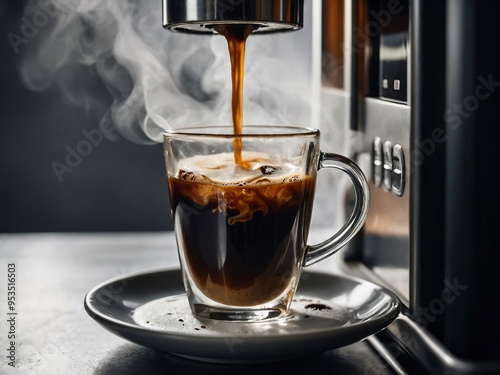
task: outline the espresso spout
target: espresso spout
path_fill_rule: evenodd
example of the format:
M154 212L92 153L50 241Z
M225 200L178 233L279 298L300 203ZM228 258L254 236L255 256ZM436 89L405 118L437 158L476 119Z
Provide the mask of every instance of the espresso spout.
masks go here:
M216 33L214 26L222 24L244 24L253 25L255 29L254 33L266 33L295 30L301 29L303 24L303 0L162 0L163 27L171 31L206 34Z

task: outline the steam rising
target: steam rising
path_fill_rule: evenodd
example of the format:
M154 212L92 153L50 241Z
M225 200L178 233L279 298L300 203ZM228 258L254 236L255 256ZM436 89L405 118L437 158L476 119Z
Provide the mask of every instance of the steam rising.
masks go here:
M165 129L210 124L231 124L231 88L229 59L226 41L222 36L190 35L170 32L162 28L161 5L158 0L32 0L26 8L27 19L41 11L49 12L52 22L27 44L27 56L21 70L23 80L31 89L41 91L56 83L72 103L83 107L102 121L111 121L122 136L136 143L162 142L162 134ZM247 45L245 85L244 124L278 125L283 124L303 126L310 124L310 89L307 74L301 62L300 50L294 46L294 33L287 34L250 36Z

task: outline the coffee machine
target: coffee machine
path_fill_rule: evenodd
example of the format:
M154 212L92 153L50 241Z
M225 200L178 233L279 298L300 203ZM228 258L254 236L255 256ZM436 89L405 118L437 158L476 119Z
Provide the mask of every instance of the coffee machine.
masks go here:
M330 115L328 126L348 139L346 152L361 166L370 182L371 208L364 228L342 255L348 273L382 284L398 294L404 306L402 314L386 329L369 340L377 352L393 364L397 373L490 374L500 373L499 352L500 319L495 316L499 308L500 284L495 275L500 256L496 248L496 215L500 207L493 180L500 158L495 151L495 140L500 139L497 121L500 104L500 55L496 46L500 45L500 30L496 25L496 14L500 14L500 4L483 0L452 0L431 3L421 0L315 0L308 4L300 0L210 0L163 0L163 26L169 30L196 33L213 33L213 25L226 22L254 24L258 33L298 30L304 25L304 5L311 8L312 37L313 53L313 68L320 72L321 82L318 86L322 115ZM347 212L351 204L350 191L341 195Z
M470 374L500 373L499 345L500 324L495 313L499 306L500 285L495 274L500 255L495 249L495 217L499 207L498 194L487 187L490 173L498 168L499 157L492 151L499 136L497 121L500 102L500 55L494 45L500 41L500 30L495 25L495 16L500 10L497 2L460 0L431 3L417 0L327 0L318 5L315 22L321 22L322 60L322 106L344 108L346 122L336 125L354 134L357 141L350 146L350 156L356 159L370 179L372 203L363 232L346 254L345 261L352 273L378 281L397 293L405 306L402 315L378 337L395 361L423 372Z

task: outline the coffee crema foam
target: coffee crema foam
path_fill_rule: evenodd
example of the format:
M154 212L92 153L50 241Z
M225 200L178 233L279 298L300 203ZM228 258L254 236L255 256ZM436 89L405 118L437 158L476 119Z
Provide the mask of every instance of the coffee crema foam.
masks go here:
M300 168L288 162L278 163L266 154L253 152L243 152L243 158L246 168L234 163L233 153L224 153L213 155L196 156L182 160L178 167L177 180L189 183L177 192L189 198L195 204L203 207L216 204L218 212L225 213L229 210L239 212L228 218L228 224L232 224L251 220L255 212L260 211L264 216L271 210L291 204L297 204L297 200L301 200L304 182L308 177L300 173ZM181 187L176 184L176 191Z

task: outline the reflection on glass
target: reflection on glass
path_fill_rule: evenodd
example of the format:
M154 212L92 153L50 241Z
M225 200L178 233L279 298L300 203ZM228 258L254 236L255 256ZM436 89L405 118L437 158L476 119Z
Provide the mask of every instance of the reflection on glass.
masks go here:
M342 89L344 86L344 46L344 0L323 0L322 5L322 82L323 86L339 88Z

